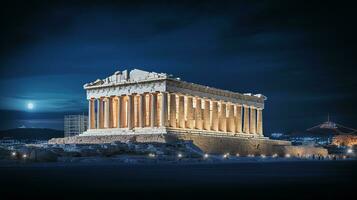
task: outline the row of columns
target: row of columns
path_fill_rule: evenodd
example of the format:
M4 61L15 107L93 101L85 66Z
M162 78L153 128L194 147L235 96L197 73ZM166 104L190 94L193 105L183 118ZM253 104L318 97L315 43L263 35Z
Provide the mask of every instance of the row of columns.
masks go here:
M132 129L136 127L167 127L216 131L235 133L245 133L263 135L262 113L262 109L250 106L230 103L226 102L181 95L174 93L160 92L162 93L153 93L135 94L120 96L103 97L98 99L89 99L89 128L93 129L97 128L101 129L106 128L125 128ZM98 104L95 106L95 101Z

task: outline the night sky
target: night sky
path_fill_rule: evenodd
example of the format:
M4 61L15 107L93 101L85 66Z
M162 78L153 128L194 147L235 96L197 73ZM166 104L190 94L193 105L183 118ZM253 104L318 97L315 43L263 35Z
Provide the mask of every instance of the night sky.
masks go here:
M328 2L278 1L149 1L132 1L107 2L79 1L70 2L24 1L10 1L1 4L0 11L1 20L0 45L0 129L23 127L45 127L63 129L63 116L67 114L88 112L83 84L99 78L104 78L119 70L138 68L144 70L169 73L187 81L243 93L261 93L268 97L264 114L264 129L266 135L275 132L288 132L296 130L304 130L325 120L329 112L333 121L355 128L357 119L356 68L357 60L356 55L357 39L355 7L343 1ZM35 105L31 111L26 107L30 101Z

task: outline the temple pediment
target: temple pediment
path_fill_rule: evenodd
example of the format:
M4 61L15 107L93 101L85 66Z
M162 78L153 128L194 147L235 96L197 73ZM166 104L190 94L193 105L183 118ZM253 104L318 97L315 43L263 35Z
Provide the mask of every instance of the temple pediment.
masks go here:
M92 82L85 84L83 88L87 90L87 94L89 98L95 97L119 95L124 95L134 93L139 94L157 92L169 92L185 94L193 96L199 96L205 98L209 98L248 105L252 105L256 107L263 108L264 106L264 101L268 99L262 94L245 93L241 94L241 93L224 90L188 82L179 79L165 73L150 72L138 69L118 71L103 79L98 79Z
M121 71L117 71L112 75L104 79L97 79L96 81L84 84L84 88L85 88L93 86L103 86L116 84L125 83L138 82L152 80L161 79L170 77L170 75L163 73L150 72L142 70L136 69L134 69L129 72L128 70Z

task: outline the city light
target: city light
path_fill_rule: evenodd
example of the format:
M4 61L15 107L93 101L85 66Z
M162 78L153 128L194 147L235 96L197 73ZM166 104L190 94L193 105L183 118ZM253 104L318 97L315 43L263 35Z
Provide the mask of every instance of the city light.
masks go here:
M285 154L286 159L287 158L290 158L292 156L289 154Z
M238 157L241 155L238 153L235 155Z
M208 154L204 154L204 158L208 158L210 156Z
M182 158L183 156L180 152L177 156L178 158Z
M348 154L352 154L353 152L353 150L351 148L347 150L347 152Z
M154 153L149 153L149 155L148 156L152 158L156 156L155 155Z
M25 160L27 158L27 154L25 154L22 156Z
M263 154L261 154L261 157L263 158L267 157Z
M11 156L12 154L12 156L16 156L16 152L12 152Z
M271 156L274 158L276 158L278 155L276 153Z
M229 154L230 153L227 153L223 155L223 158L226 158L224 159L228 158Z

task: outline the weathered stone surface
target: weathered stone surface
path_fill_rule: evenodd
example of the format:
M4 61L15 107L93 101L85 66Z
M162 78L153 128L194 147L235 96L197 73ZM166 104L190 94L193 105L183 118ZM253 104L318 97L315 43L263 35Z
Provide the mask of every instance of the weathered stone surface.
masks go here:
M215 135L210 136L206 135L190 134L180 134L179 139L190 140L204 152L211 154L223 154L225 153L245 155L259 155L263 154L268 155L272 155L276 153L274 147L274 146L279 145L292 145L287 141L271 140L267 139L251 138L231 137L213 136Z
M99 98L103 96L111 96L115 95L119 96L125 94L137 93L137 94L157 92L161 92L186 93L191 96L200 96L207 98L220 99L229 102L244 104L261 108L264 108L264 102L267 98L261 94L252 95L251 93L247 93L243 94L229 91L186 82L179 79L181 78L175 78L170 75L163 73L149 72L137 69L129 71L127 70L115 72L113 75L103 79L98 79L93 82L87 83L83 86L87 91L87 96L88 100L90 97Z
M252 155L264 155L271 156L277 154L280 156L284 156L288 154L291 156L300 157L304 155L314 155L327 156L328 154L327 150L323 148L312 147L308 146L292 146L289 141L274 140L258 138L248 138L232 137L212 136L208 136L193 134L183 134L178 137L181 139L190 140L204 152L212 154L223 154L227 153L234 154L238 154L243 156Z
M327 149L304 146L291 146L291 143L287 141L273 140L262 138L251 138L222 136L193 134L189 133L183 134L174 134L152 135L147 134L141 135L92 136L80 137L55 138L50 140L48 144L98 144L118 142L129 143L155 143L165 145L177 145L180 141L184 142L191 141L193 145L198 147L202 152L212 154L222 154L227 153L234 154L239 154L243 156L252 155L268 155L266 156L277 154L284 157L287 153L291 156L314 155L327 156ZM123 148L112 148L111 150L103 151L102 154L107 155L112 155L122 151ZM90 156L90 151L84 151L82 156ZM143 150L143 146L137 148L144 152L148 152Z
M152 141L166 142L165 136L156 138L156 136L141 137L140 135L152 135L174 133L180 134L184 131L194 131L198 130L203 134L213 134L231 136L242 135L241 127L242 121L241 111L235 113L235 106L241 107L244 106L244 133L253 137L260 137L260 139L265 139L261 131L256 135L256 109L263 110L266 97L260 94L254 95L250 93L243 94L186 82L167 74L161 73L149 72L136 69L130 71L126 70L116 72L112 75L104 79L85 84L84 88L87 92L90 129L79 135L82 137L67 138L49 141L56 143L80 143L84 144L88 143L105 143L115 141L120 141L124 142L134 140L145 142L146 140ZM204 110L202 110L202 98L205 102ZM212 130L210 133L202 132L204 129L208 131ZM137 100L140 96L140 105ZM170 94L170 102L168 99L168 94ZM95 102L97 102L97 108L95 108ZM170 111L170 119L167 118ZM149 121L149 125L143 122ZM236 129L236 123L240 128ZM178 126L179 130L173 130ZM260 114L258 119L262 119ZM86 136L95 136L90 138Z
M150 134L146 134L142 135L125 135L93 136L77 136L61 138L54 138L48 141L49 144L97 144L104 143L121 142L125 143L130 142L149 143L151 142L164 143L172 141L172 137L168 135L155 134L149 135Z

